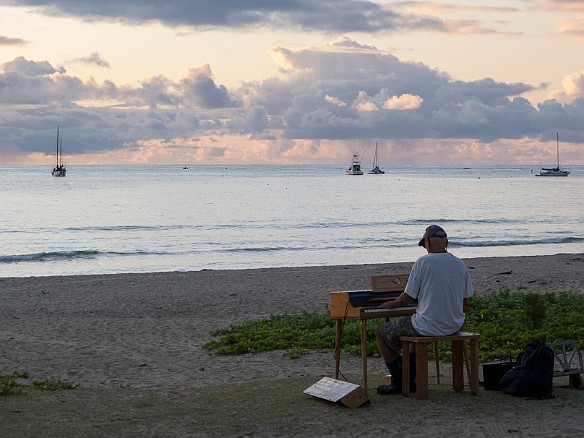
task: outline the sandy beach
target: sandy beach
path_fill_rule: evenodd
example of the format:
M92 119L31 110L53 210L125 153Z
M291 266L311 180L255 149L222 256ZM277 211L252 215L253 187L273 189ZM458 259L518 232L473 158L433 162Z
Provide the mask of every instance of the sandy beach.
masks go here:
M263 388L256 398L273 387L293 386L285 396L295 398L287 404L297 403L348 417L362 426L350 434L343 428L320 429L323 435L365 435L381 430L378 423L368 429L362 423L379 421L372 413L386 405L401 403L401 410L409 405L409 416L418 411L415 398L387 400L370 394L372 404L349 412L303 395L301 390L325 376L333 377L334 363L332 352L313 352L297 360L285 358L281 351L234 357L213 356L201 347L212 338L211 331L245 321L277 314L327 310L330 291L368 289L370 275L408 273L412 263L393 264L244 270L101 275L58 277L0 278L0 375L25 370L35 379L56 379L79 384L79 389L60 393L0 398L0 410L11 413L8 418L18 425L19 415L13 412L20 397L29 397L36 408L51 403L51 398L86 397L74 394L118 394L115 399L123 401L120 391L138 398L154 393L188 398L190 394L213 393L214 388L222 388L226 397L234 387L253 392L255 387ZM465 259L477 294L486 294L504 289L539 293L567 291L584 294L584 254L564 254L549 256ZM466 436L499 436L498 419L483 417L494 413L479 407L491 397L500 398L494 406L511 402L511 397L484 391L477 397L454 394L443 384L436 397L460 409L472 411L477 417L467 423L458 419L454 424L440 410L445 408L434 400L422 406L435 406L444 426L448 422L450 434L467 432ZM561 387L565 397L530 403L558 407L549 411L553 427L548 432L564 436L581 436L584 432L584 392ZM207 425L207 429L182 427L173 432L158 433L155 425L146 436L209 436L227 431ZM254 429L251 417L242 433L278 436L307 435L310 427L304 421L298 430ZM359 384L360 359L343 357L343 375L354 376ZM380 360L369 360L370 390L386 372ZM520 430L505 433L517 436L530 436L547 428L526 430L527 420ZM5 436L35 436L34 424L25 435L20 435L16 426ZM524 409L527 415L546 415L528 406ZM127 436L133 436L135 429L127 428ZM106 429L94 429L95 434L105 433ZM357 411L368 411L359 418ZM441 436L434 432L424 436ZM510 416L508 409L501 416Z

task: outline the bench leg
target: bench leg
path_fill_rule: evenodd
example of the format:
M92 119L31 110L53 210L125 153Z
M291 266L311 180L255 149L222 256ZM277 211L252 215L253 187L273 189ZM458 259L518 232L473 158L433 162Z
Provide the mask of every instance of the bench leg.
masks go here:
M434 344L434 348L435 366L436 370L437 384L440 384L440 371L439 352L439 342L435 340Z
M465 347L465 341L452 341L452 347L453 357L452 361L453 385L453 389L457 392L463 391L464 387L463 351Z
M416 398L419 400L428 400L428 344L423 342L418 342L415 347L416 355L416 381L417 379L416 388ZM404 379L404 384L409 384L409 378L407 382Z
M478 334L472 337L468 336L460 336L444 337L444 340L450 340L452 344L452 384L454 391L459 392L464 391L465 381L465 364L469 380L469 384L472 395L478 395L479 387L478 357L479 355L479 343ZM404 336L402 340L403 355L402 382L402 395L408 397L410 390L409 384L411 369L410 355L415 349L416 360L417 382L416 394L418 400L424 400L428 399L428 344L435 341L430 341L431 337L426 338L420 337L408 337ZM467 341L471 344L467 348Z
M478 339L471 339L470 344L470 376L469 376L471 392L472 395L478 395L479 389L478 364L479 348Z
M402 396L407 397L409 396L410 388L409 382L410 378L410 360L411 346L412 344L404 340L402 343L403 354L402 352Z

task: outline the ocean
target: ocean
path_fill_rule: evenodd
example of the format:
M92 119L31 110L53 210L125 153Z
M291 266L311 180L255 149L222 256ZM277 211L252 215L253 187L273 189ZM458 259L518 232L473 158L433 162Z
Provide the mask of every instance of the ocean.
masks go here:
M443 225L449 236L449 251L463 258L584 252L584 166L567 166L571 173L567 178L535 178L538 166L383 167L386 175L347 176L343 165L280 166L276 165L174 166L69 166L66 178L51 177L50 166L0 166L1 236L0 277L15 277L181 271L411 262L426 252L417 243L429 223Z

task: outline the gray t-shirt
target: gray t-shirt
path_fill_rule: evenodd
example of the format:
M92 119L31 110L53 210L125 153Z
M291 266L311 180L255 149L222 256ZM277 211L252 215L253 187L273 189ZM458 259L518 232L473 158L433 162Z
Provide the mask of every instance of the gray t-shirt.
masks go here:
M418 301L416 312L412 317L412 325L419 333L426 336L439 335L449 335L458 331L464 322L465 316L463 308L463 299L473 295L473 289L469 273L463 261L450 253L429 253L419 258L413 266L404 292Z

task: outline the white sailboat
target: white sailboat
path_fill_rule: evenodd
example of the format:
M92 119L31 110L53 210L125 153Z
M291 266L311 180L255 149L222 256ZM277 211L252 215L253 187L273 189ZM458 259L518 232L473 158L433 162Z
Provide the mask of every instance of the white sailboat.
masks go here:
M350 165L346 171L347 175L363 175L363 171L361 169L361 163L358 152L354 152Z
M56 177L66 177L66 169L62 162L62 139L59 134L59 128L58 126L57 134L56 157L56 165L52 171L52 175Z
M385 174L385 172L381 169L380 168L378 164L377 143L376 141L375 155L374 153L373 169L368 172L370 174Z
M561 170L559 163L559 133L557 133L557 166L554 168L541 168L540 173L534 176L544 176L563 177L568 176L570 172L565 170Z

